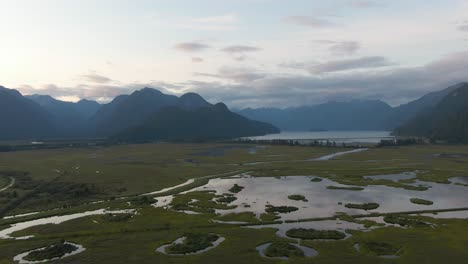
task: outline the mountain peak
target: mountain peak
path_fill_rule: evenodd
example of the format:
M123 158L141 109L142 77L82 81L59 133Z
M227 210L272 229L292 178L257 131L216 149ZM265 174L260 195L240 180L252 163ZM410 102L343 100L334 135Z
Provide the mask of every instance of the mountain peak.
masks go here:
M203 97L196 93L186 93L179 98L179 103L182 108L186 110L195 110L199 108L212 106L211 105L211 104L206 101Z

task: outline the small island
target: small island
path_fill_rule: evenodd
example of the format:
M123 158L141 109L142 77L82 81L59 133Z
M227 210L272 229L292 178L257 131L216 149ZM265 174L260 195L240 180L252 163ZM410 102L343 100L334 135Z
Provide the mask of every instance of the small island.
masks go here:
M304 257L304 253L302 250L288 242L280 241L282 242L274 242L269 245L264 252L265 256L269 257L270 258L283 258L300 257Z
M276 213L274 212L283 213L288 213L299 210L297 207L289 206L277 206L267 205L265 211L268 213Z
M304 197L306 196L300 195L290 195L289 194L288 199L297 201L301 201L305 202L309 201Z
M314 229L294 228L296 229L291 229L286 232L287 237L296 238L310 240L322 239L329 240L340 240L346 238L346 234L342 232L335 230L318 230Z
M233 184L235 185L228 190L233 193L238 193L244 189L246 187L240 186L237 184Z
M182 254L186 254L195 253L206 249L214 246L214 242L218 240L220 236L213 234L188 233L187 233L182 237L184 238L179 239L178 243L174 243L165 248L165 253L177 255Z
M365 189L363 187L351 186L347 187L349 186L327 186L327 189L334 190L344 190L357 191L361 191Z
M359 209L368 211L369 210L373 210L378 208L379 206L379 204L377 203L369 203L359 204L347 203L349 204L345 204L346 209L347 208L354 209Z
M65 254L69 254L79 249L76 245L62 241L61 242L48 246L44 248L32 251L27 254L24 258L24 260L31 261L42 261L55 259L63 257Z
M433 205L433 202L428 200L417 198L411 198L410 200L413 204L424 205Z

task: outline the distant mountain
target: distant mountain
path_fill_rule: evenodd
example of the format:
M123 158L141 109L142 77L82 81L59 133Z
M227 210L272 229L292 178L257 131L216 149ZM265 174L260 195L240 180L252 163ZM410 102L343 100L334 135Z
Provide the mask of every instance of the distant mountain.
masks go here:
M449 93L442 98L434 107L427 109L423 112L419 112L415 117L411 119L403 125L396 129L394 133L398 135L417 136L422 136L430 138L434 140L443 140L453 142L459 142L468 143L468 83L463 83L456 86L449 88Z
M56 128L54 125L53 116L35 102L23 96L16 90L10 89L0 86L0 120L1 124L0 135L0 140L23 139L37 139L56 136Z
M364 101L355 101L346 102L330 102L318 105L283 109L269 108L251 109L249 108L238 111L239 114L251 119L270 123L278 127L282 130L298 131L321 130L379 130L385 127L385 120L391 116L392 108L387 104L381 101L374 100Z
M446 96L453 91L454 91L464 84L459 84L452 86L445 89L427 94L418 99L394 108L393 112L387 120L386 119L387 128L394 129L402 125L413 118L420 113L428 110L434 107Z
M100 106L96 101L82 100L76 103L57 100L48 95L31 95L25 97L35 101L52 115L62 137L81 137L89 134L88 119L96 113L100 107Z
M100 109L92 119L96 129L97 134L101 136L109 136L129 128L142 124L150 118L153 114L166 107L172 106L187 110L195 110L202 107L212 106L199 95L194 93L186 94L180 97L164 94L158 90L149 88L145 88L135 92L128 96L121 96L117 97L111 102Z
M132 128L127 129L122 132L117 134L114 138L118 140L127 140L131 141L148 140L164 140L187 139L212 139L231 138L247 136L255 136L280 132L277 128L267 123L257 121L253 121L232 112L223 103L217 103L219 104L200 107L194 110L186 110L180 107L166 107L155 113L145 124Z

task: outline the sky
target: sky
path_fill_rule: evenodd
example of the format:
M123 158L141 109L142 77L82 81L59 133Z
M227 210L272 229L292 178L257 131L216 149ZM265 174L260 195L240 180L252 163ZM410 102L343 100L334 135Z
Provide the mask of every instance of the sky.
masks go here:
M212 103L225 102L230 108L286 107L317 104L328 101L363 100L382 100L394 106L413 100L429 92L439 90L463 81L468 81L468 0L190 0L0 0L0 85L18 90L24 94L47 94L62 100L73 101L91 99L104 103L109 102L113 97L146 87L156 88L167 93L179 95L188 92L197 92Z

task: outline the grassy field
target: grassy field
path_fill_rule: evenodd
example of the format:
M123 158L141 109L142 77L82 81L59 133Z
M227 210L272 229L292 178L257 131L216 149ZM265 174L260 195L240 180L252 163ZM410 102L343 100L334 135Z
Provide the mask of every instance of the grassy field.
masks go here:
M126 203L131 199L114 199L120 197L146 193L181 184L192 178L199 178L189 185L159 195L177 193L205 183L210 179L202 177L217 174L247 172L259 177L297 175L313 175L329 178L338 182L361 186L371 184L364 176L417 171L417 179L447 184L450 177L467 175L468 169L468 148L464 146L418 146L371 149L367 151L339 157L331 161L312 162L308 160L343 150L338 148L322 148L291 146L269 146L256 149L256 153L252 153L255 146L232 144L147 144L92 148L41 150L0 153L0 189L4 178L15 177L15 185L0 195L0 210L6 215L56 208L60 209L23 217L0 220L0 231L16 222L52 215L66 214L103 208L120 209L138 208L138 213L131 218L123 217L121 221L111 221L107 216L91 216L68 221L58 225L41 225L17 232L14 236L32 235L36 237L26 240L0 239L0 263L13 263L13 257L22 252L54 244L62 239L83 245L87 250L80 254L57 261L57 263L281 263L283 261L261 258L255 248L259 245L275 241L282 242L290 240L276 236L276 229L252 229L237 225L217 223L211 220L262 223L253 214L245 213L221 217L207 209L229 207L220 203L212 203L213 194L192 194L180 196L176 202L183 206L191 205L201 209L202 214L191 215L143 204L134 205ZM302 245L316 249L320 254L314 258L293 257L287 263L428 263L463 263L468 257L468 220L417 218L432 225L406 228L392 227L378 228L368 232L349 231L353 236L345 240L329 241L303 240ZM168 256L154 251L161 245L170 243L186 233L215 233L227 238L220 246L201 255L185 256ZM354 244L371 245L384 243L399 249L397 259L382 258L368 246L357 252ZM386 180L373 180L372 184L378 184L404 188L415 179L397 182ZM274 216L265 215L265 222L276 220ZM86 202L106 200L98 204L85 204ZM267 162L251 165L252 162Z

